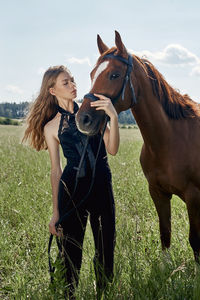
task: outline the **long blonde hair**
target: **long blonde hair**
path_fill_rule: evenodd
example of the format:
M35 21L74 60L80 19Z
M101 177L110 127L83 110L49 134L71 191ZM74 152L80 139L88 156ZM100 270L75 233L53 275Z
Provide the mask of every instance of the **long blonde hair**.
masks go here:
M28 140L29 144L38 151L43 149L47 149L47 147L44 136L44 127L47 122L53 119L57 112L56 106L58 102L55 96L51 95L49 91L50 88L53 88L60 73L65 72L70 73L68 69L65 66L61 65L59 66L50 67L44 74L39 95L38 96L33 103L30 109L30 111L26 119L27 125L22 142Z

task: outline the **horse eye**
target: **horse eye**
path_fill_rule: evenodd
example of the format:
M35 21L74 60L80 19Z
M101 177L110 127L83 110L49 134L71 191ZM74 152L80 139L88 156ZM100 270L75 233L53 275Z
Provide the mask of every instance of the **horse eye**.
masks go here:
M118 78L120 75L121 74L115 73L117 74L113 73L115 74L111 74L110 79L111 80Z

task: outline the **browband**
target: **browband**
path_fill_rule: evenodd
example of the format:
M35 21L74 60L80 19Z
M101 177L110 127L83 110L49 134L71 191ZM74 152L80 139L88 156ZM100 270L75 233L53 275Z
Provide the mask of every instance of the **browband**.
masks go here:
M118 55L114 55L114 53L111 53L106 55L102 58L109 58L116 59L127 65L127 69L123 84L121 89L118 94L115 98L111 98L112 103L113 103L114 105L122 94L122 100L124 100L124 97L126 86L129 80L129 82L130 87L132 94L132 103L131 107L138 102L136 98L134 89L130 76L131 72L133 68L133 60L132 55L128 54L128 59L126 59ZM89 93L84 96L84 97L89 99L92 101L96 101L100 99L91 93Z

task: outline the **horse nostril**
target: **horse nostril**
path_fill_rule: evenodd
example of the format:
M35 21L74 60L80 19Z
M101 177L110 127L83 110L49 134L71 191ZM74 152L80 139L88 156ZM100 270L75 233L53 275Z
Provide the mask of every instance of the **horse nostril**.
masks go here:
M92 119L90 115L89 114L85 114L83 118L83 124L87 126L88 126L92 123Z

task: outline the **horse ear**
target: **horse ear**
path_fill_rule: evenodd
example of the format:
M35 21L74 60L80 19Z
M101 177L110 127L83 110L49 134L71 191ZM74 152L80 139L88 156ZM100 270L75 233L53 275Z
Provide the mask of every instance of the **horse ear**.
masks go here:
M121 37L119 33L115 30L115 43L117 48L117 52L116 50L115 55L127 55L127 51L126 48L123 43L121 39Z
M97 37L97 43L100 54L101 54L108 50L109 49L103 42L100 36L98 34Z

